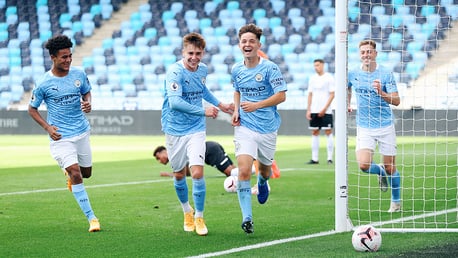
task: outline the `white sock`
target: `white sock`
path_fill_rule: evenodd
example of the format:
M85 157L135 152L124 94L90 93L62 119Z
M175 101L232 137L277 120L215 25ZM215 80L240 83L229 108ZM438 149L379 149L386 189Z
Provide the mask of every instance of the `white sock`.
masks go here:
M181 203L182 209L183 207L183 212L186 213L191 211L191 207L189 203L190 202L185 202L187 203Z
M315 161L319 161L319 136L312 135L312 160Z

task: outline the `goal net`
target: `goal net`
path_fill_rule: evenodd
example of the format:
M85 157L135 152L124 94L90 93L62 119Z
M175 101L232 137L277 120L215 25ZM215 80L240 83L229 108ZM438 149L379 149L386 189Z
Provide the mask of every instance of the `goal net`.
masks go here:
M345 89L336 92L336 127L343 126L347 128L346 133L339 135L336 129L336 158L340 155L345 157L346 161L336 165L336 231L347 231L353 226L372 224L384 231L421 232L447 231L458 232L458 167L457 163L458 151L458 47L458 1L448 0L351 0L346 3L336 1L336 81L346 81L346 70L361 66L358 45L361 40L370 39L377 43L377 63L387 68L393 72L401 99L401 105L392 108L394 113L397 139L396 167L400 174L402 207L400 212L389 213L391 198L391 186L386 193L380 190L377 175L361 172L356 161L355 151L356 135L355 112L345 113L341 109L346 110ZM374 153L373 159L375 163L383 163L378 147ZM355 93L350 106L356 108ZM345 148L338 146L339 141L346 144ZM338 173L344 173L347 177L341 177Z

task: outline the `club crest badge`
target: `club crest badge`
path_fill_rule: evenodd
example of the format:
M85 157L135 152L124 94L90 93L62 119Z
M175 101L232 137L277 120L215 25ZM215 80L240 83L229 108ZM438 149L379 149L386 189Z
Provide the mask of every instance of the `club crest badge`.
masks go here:
M258 82L262 81L263 77L262 74L259 73L255 75L255 80Z
M74 83L75 87L79 88L81 85L81 81L79 80L75 80Z
M206 85L204 84L206 84L206 79L204 76L201 80L202 84Z

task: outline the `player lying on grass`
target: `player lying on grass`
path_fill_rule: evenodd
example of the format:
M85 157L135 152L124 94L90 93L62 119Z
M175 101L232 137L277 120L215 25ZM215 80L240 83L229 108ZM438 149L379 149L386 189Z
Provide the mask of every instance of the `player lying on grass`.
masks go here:
M219 143L212 141L206 141L205 163L208 165L216 168L227 177L228 176L238 176L238 169L233 163L231 159L226 153L223 147ZM157 161L164 165L168 164L169 161L166 147L162 146L157 146L153 153L153 154ZM272 173L274 178L279 176L280 172L277 166L275 160L272 167ZM169 172L160 172L161 176L173 177L173 173ZM252 168L252 174L257 174L257 163L255 162ZM257 194L257 184L252 189L252 194ZM187 166L186 172L187 176L190 176L189 168Z

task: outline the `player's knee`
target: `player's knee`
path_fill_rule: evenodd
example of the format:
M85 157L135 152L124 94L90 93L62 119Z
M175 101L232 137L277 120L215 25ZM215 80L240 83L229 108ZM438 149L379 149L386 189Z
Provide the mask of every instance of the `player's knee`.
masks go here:
M362 163L360 163L359 166L360 170L366 172L368 172L369 168L370 168L370 164Z

